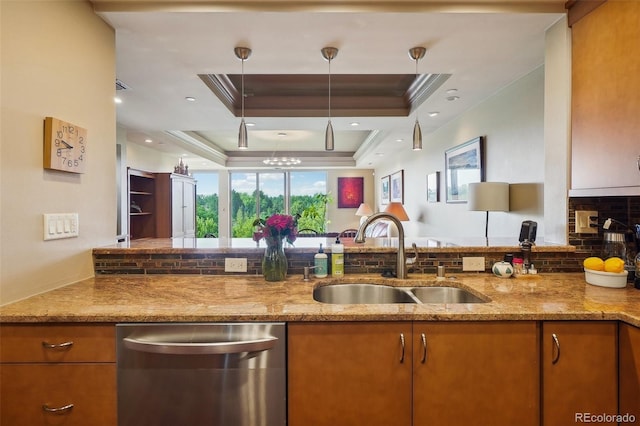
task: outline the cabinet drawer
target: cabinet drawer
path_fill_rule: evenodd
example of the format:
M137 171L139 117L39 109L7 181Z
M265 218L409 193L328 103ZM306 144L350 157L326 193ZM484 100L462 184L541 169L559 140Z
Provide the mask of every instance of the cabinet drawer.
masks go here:
M73 324L57 325L15 325L1 325L0 330L0 358L3 363L18 362L115 362L115 325L77 325Z
M117 424L116 387L116 364L2 364L0 368L0 403L1 407L0 424L4 425L25 426L61 424L68 426L75 425L112 426ZM53 409L64 407L73 403L72 408L58 412L46 412L43 405Z

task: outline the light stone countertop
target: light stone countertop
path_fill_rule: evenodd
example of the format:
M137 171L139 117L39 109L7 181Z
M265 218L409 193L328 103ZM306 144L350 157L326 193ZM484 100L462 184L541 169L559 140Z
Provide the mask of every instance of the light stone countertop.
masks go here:
M487 273L466 273L437 282L434 276L411 274L408 280L388 279L375 275L349 275L340 279L312 279L305 283L299 275L287 278L285 282L265 282L261 276L161 275L98 276L0 307L0 323L97 322L183 322L264 321L359 321L424 320L428 321L515 320L621 320L640 327L640 291L629 285L623 289L603 288L587 284L582 273L539 274L517 278L501 279ZM461 287L490 299L488 303L448 304L399 304L353 305L324 304L312 300L313 287L339 282L370 282L400 286L413 286L446 285Z

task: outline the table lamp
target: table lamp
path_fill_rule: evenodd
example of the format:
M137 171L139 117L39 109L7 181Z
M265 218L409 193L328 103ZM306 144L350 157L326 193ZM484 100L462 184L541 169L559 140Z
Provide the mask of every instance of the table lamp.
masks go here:
M509 184L504 182L479 182L475 183L470 183L468 189L468 209L472 211L486 211L485 234L485 239L488 246L488 224L490 211L509 211Z

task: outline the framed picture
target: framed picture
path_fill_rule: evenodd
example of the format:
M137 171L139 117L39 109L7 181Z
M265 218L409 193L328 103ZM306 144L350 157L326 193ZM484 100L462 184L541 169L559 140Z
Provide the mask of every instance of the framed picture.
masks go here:
M381 190L380 194L381 204L389 204L390 196L390 176L388 175L386 176L381 178L381 187L380 185Z
M394 173L390 176L390 201L395 202L404 203L404 194L403 173L403 169L398 172Z
M364 177L338 177L338 208L358 208L363 201L364 193L363 195Z
M480 182L484 180L483 153L484 137L477 137L469 141L445 151L446 203L467 203L468 185L474 182Z
M431 203L439 202L440 200L439 194L440 172L435 172L427 175L427 201Z

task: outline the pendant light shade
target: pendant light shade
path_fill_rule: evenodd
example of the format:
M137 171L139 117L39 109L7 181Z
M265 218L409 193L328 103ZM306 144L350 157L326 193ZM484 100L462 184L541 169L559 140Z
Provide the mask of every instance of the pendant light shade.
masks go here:
M420 126L418 119L417 112L416 115L416 119L413 132L413 142L412 149L415 151L422 150L422 134ZM425 56L426 50L424 47L414 47L409 50L409 55L416 63L416 80L418 76L418 61Z
M334 134L332 124L330 118L329 120L326 128L325 135L325 150L328 151L333 151L334 149Z
M329 62L329 71L328 75L329 79L328 102L328 122L325 134L325 151L334 151L334 134L332 125L331 120L331 60L337 57L338 49L334 47L324 47L321 51L323 58Z
M422 134L421 130L420 125L417 119L416 120L413 132L413 150L416 151L422 150Z
M235 56L242 61L241 88L241 122L239 130L238 141L238 149L244 150L248 149L248 139L246 126L245 122L244 111L245 96L244 89L244 61L248 59L252 52L250 48L244 47L235 47L234 50Z

